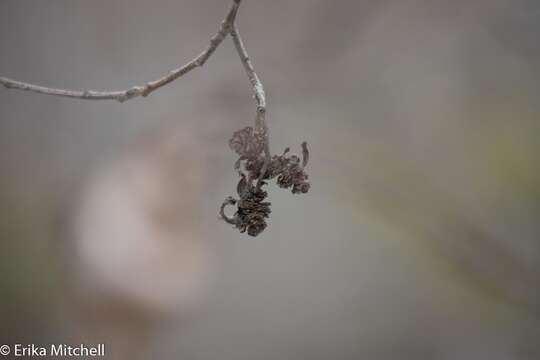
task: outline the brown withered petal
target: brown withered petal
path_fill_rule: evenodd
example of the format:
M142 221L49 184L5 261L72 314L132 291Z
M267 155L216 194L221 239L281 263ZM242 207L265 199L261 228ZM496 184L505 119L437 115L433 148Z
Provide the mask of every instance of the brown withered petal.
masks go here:
M229 145L236 153L242 157L254 158L261 154L264 148L264 139L261 134L257 133L252 127L249 126L235 132L232 137L229 141Z

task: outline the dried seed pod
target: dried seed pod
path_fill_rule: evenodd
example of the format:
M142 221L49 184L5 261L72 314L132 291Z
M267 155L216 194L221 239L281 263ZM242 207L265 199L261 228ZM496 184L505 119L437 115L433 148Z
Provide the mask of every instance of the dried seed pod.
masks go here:
M307 164L309 158L309 154L305 141L302 145L303 154L302 163L300 166L300 159L297 155L293 154L287 157L288 149L280 156L274 156L270 168L270 174L277 177L277 183L280 188L292 188L292 193L296 194L301 193L307 193L311 187L308 181L307 183L308 176L303 169Z
M269 202L259 202L254 199L239 200L237 215L237 228L239 228L240 232L245 232L247 228L248 234L255 237L267 227L266 221L271 211Z
M240 197L240 201L230 197L225 200L221 207L220 213L224 220L236 226L241 233L246 232L252 236L256 236L262 232L267 226L266 221L271 211L269 202L262 202L267 196L267 192L252 185L252 183L248 182L244 174L241 173L242 177L237 186L237 190ZM237 205L237 210L234 217L230 218L225 215L224 208L228 205Z
M238 171L241 178L237 186L238 200L228 197L222 205L220 213L226 222L232 224L242 232L246 232L251 236L258 236L267 226L266 220L269 216L271 203L264 201L268 193L260 188L268 183L264 181L258 181L261 177L261 173L265 167L266 158L263 153L265 142L264 136L248 126L234 133L229 142L230 147L240 156L233 167ZM309 160L309 154L306 142L302 142L302 161L298 155L289 154L289 147L280 155L273 155L261 180L276 179L277 185L282 188L291 188L292 194L307 193L311 184L307 181L308 177L304 170ZM225 215L223 208L229 205L236 205L237 207L234 217L230 218ZM242 172L242 163L246 173ZM257 179L257 186L253 185Z

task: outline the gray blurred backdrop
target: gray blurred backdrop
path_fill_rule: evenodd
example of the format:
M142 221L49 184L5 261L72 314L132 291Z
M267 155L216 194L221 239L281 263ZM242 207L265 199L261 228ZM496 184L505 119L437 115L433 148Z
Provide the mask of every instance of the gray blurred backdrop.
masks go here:
M232 167L236 158L226 144L233 131L252 123L255 109L250 86L229 37L205 65L150 96L123 103L73 100L0 89L0 343L106 343L108 359L156 358L241 360L286 359L476 359L540 359L540 139L540 3L532 0L467 0L243 1L237 21L251 56L267 91L272 150L280 153L287 145L297 152L303 139L309 142L312 160L308 167L313 188L308 195L297 196L273 187L269 196L273 203L269 229L255 239L239 233L216 217L222 198L233 194L238 179ZM154 79L197 56L217 29L231 2L223 0L126 0L62 1L0 0L0 75L48 86L79 89L122 89Z

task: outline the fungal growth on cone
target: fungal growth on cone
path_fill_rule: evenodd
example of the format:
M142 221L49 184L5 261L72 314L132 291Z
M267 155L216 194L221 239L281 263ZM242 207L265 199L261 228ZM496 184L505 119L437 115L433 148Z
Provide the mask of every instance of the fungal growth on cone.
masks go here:
M281 155L272 155L269 161L264 152L266 137L262 131L258 131L249 126L235 132L229 142L229 147L239 155L234 167L238 171L240 178L237 187L238 199L228 196L220 207L220 215L228 223L233 225L242 233L247 232L251 236L258 236L267 226L266 220L271 212L270 208L271 202L265 202L268 193L261 188L268 184L267 180L277 179L276 183L281 188L290 189L293 194L307 193L311 187L305 169L309 159L309 154L306 142L302 142L302 159L297 155L289 153L290 149L286 148ZM225 207L236 205L236 212L231 218L225 214Z

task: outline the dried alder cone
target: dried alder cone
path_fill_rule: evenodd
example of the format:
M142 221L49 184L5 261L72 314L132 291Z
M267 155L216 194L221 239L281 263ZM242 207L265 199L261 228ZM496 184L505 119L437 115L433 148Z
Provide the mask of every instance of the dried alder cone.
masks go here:
M270 202L264 202L268 193L260 188L267 184L266 180L277 178L277 185L282 188L291 189L292 194L307 193L310 187L305 169L309 159L309 154L306 142L302 142L302 162L296 154L289 154L289 147L280 155L273 155L264 174L262 174L265 162L265 135L249 126L235 132L229 142L229 146L240 156L234 165L241 178L237 186L238 199L229 196L222 204L220 214L225 221L232 224L242 232L246 232L252 236L258 236L267 226L266 221L270 213ZM229 205L237 205L237 210L233 217L228 217L224 212L224 208Z

